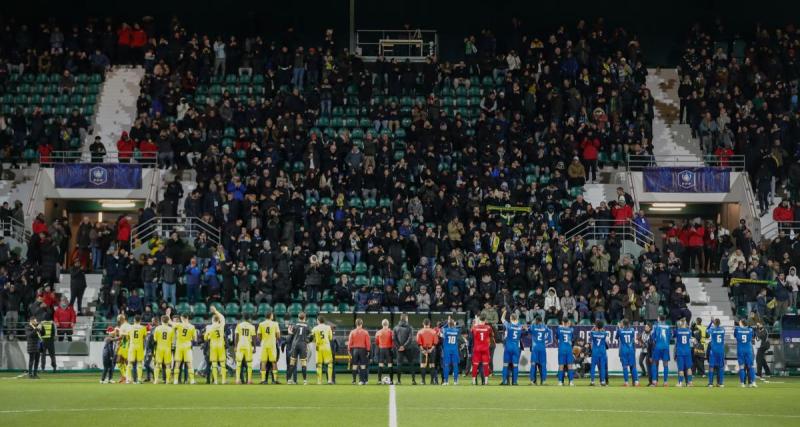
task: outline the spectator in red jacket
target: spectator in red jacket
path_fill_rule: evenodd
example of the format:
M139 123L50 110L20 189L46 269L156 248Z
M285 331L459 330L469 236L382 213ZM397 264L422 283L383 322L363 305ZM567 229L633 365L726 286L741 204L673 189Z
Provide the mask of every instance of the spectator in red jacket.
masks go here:
M720 166L725 167L729 166L730 157L734 155L734 151L730 148L726 146L720 146L715 150L714 155L718 157L719 163Z
M141 159L156 159L156 154L158 150L158 146L153 142L151 138L147 138L139 143L139 149L141 153Z
M119 160L120 163L129 163L133 156L136 145L135 141L130 138L128 132L123 131L120 138L117 142L117 148Z
M48 234L48 227L45 221L43 213L39 213L34 220L32 224L32 234L37 235L43 233Z
M619 226L625 224L629 220L633 218L633 211L631 206L629 205L621 198L616 206L613 208L611 213L615 220L615 225Z
M693 268L698 272L703 273L702 266L705 266L704 259L704 253L703 249L705 230L700 221L696 220L688 229L688 242L687 249L689 261L687 268L691 269Z
M130 56L130 51L132 36L132 29L128 24L123 22L121 26L117 31L117 62L122 63L128 63Z
M134 23L133 29L131 31L130 42L131 52L130 50L131 60L134 64L139 64L143 62L144 56L144 48L147 43L147 33L142 29L138 23Z
M76 313L72 305L69 305L67 297L62 297L59 306L55 308L53 319L58 332L59 341L63 341L65 339L68 341L72 341L73 329L77 319Z
M131 226L130 222L132 217L129 216L125 216L120 218L117 224L117 241L119 242L119 246L122 248L128 249L130 246Z
M773 219L778 222L786 222L794 220L794 214L793 210L789 206L788 201L783 200L774 210L773 213Z
M52 310L56 305L58 300L55 293L52 288L53 285L47 284L44 288L40 293L41 297L42 297L42 301L48 308Z
M595 182L597 178L597 163L601 144L599 138L595 137L590 129L581 143L582 153L582 157L586 174L587 183L590 179L590 172L591 174L591 182Z

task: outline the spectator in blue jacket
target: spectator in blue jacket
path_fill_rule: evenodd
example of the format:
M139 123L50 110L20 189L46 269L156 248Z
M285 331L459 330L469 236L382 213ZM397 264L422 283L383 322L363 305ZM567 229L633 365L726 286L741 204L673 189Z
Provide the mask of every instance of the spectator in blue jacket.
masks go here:
M201 276L202 270L197 264L197 260L194 256L190 261L190 265L185 268L185 274L187 289L187 296L190 304L194 304L200 295Z

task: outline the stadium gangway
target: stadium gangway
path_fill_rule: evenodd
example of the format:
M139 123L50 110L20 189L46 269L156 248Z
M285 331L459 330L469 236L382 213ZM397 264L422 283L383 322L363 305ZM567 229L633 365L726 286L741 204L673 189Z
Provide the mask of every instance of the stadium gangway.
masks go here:
M625 165L627 171L641 171L647 168L656 167L712 167L727 168L733 171L743 171L745 166L745 156L741 155L720 156L712 155L704 155L701 159L693 155L627 155Z
M788 236L792 238L800 232L800 221L775 221L773 227L777 227L778 233L782 231ZM767 229L768 230L762 230L762 235L771 230Z
M167 240L173 232L177 232L179 237L192 240L196 239L201 233L205 233L210 242L217 245L221 243L221 237L220 230L216 227L196 217L170 217L156 216L134 227L132 231L132 241L137 242L142 245L146 244L154 237L158 237L163 240Z
M565 237L570 240L577 236L581 236L586 240L590 240L601 241L606 239L612 230L616 231L616 235L621 239L631 241L645 249L654 243L654 236L652 232L631 220L627 220L620 224L617 220L597 219L588 219L569 230L564 233Z
M93 162L93 157L91 153L87 151L73 150L75 151L53 151L48 155L39 157L39 163L43 166L47 167L55 164L74 163L122 163L127 162L135 164L140 164L150 167L157 165L157 158L155 154L142 154L141 152L111 151L107 151L104 156L95 156L102 161Z

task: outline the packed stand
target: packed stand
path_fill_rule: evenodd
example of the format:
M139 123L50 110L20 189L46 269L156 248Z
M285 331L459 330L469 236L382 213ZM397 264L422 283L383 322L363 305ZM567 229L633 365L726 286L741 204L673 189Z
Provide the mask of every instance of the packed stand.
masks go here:
M100 91L104 74L113 63L133 63L136 56L128 53L135 50L130 45L143 46L148 34L137 23L132 28L125 23L115 24L110 19L103 22L90 20L83 25L63 26L51 21L35 26L9 21L0 32L0 144L3 157L16 163L21 159L28 163L38 161L47 163L61 152L79 150L91 129L91 120ZM71 156L63 155L68 161Z

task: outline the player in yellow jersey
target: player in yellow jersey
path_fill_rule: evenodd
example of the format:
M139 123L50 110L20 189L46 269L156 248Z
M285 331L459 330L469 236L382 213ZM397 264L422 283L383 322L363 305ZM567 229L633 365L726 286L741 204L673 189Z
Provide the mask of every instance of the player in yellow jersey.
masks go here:
M235 332L236 362L237 369L236 376L236 384L240 384L242 375L243 365L245 362L247 365L247 383L252 385L252 379L253 341L256 331L254 326L249 322L251 317L250 314L245 314L242 322L237 325Z
M173 374L174 384L178 384L178 374L181 367L181 363L185 363L190 384L195 384L194 373L192 365L192 346L197 337L196 329L189 321L187 313L182 313L180 317L182 321L175 326L176 345Z
M211 306L212 319L212 323L206 327L204 334L204 340L209 342L209 359L211 366L210 370L214 385L219 383L217 379L221 377L221 383L226 384L227 370L225 363L226 359L225 338L225 317L213 306Z
M154 384L158 383L162 366L164 366L165 378L166 384L170 383L172 368L172 348L174 337L174 330L170 323L170 319L168 315L161 316L161 324L154 329L154 339L156 344L155 355Z
M323 364L327 366L327 384L333 384L333 358L331 346L331 342L333 339L333 332L330 326L324 323L324 319L321 315L317 317L318 324L312 330L312 337L316 346L316 360L317 384L322 384Z
M128 333L131 326L127 321L125 314L119 314L117 318L117 326L114 331L114 333L119 343L117 350L117 366L120 372L121 377L119 381L121 383L126 382L127 362L129 343Z
M141 384L142 379L144 356L144 342L147 335L147 327L141 324L141 315L135 315L133 324L127 331L128 341L127 374L126 383L130 384L133 380L136 384ZM134 378L134 373L136 374Z
M277 371L278 349L277 343L280 336L280 328L277 322L274 321L274 313L270 312L265 320L258 325L258 335L261 348L261 384L267 384L267 376L271 378L273 384L277 384L275 377L275 372Z

